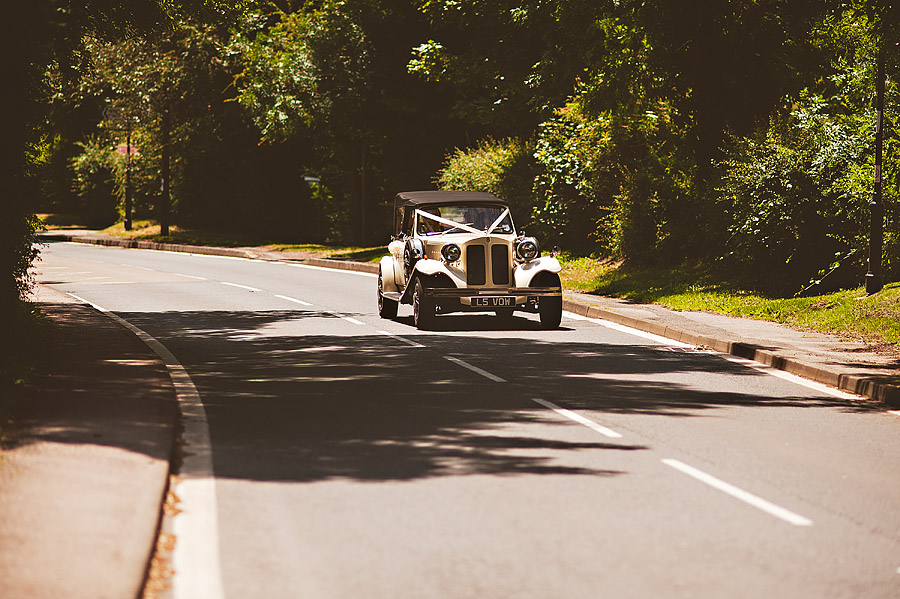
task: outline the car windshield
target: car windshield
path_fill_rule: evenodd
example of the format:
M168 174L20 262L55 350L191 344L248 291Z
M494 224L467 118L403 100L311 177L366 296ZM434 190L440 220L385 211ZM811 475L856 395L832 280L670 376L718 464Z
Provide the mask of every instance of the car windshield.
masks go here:
M471 229L499 234L511 234L515 232L510 214L507 209L497 206L448 205L450 206L428 206L419 211L418 226L417 231L419 235L434 235L455 232L464 232Z

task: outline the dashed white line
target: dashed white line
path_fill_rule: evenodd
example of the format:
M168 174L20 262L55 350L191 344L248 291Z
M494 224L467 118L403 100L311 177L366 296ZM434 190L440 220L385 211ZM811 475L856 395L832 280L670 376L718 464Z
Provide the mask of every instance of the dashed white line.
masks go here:
M671 459L662 459L663 463L708 485L786 522L796 526L810 526L814 523L811 520L732 485L702 471L677 460Z
M506 380L455 357L451 356L444 356L444 358L476 373L495 382L507 382Z
M351 317L341 315L334 311L329 310L325 310L324 313L332 315L342 319L353 324L358 325L364 325L365 323Z
M412 347L419 348L424 348L425 346L413 341L397 335L395 335L386 331L380 330L375 332L379 334L393 338L402 342Z
M551 402L538 398L531 398L531 400L540 405L549 409L562 416L587 427L609 438L622 438L621 434L613 430L603 426L574 412L563 408Z
M244 289L253 292L257 292L261 291L260 289L244 285L228 282L222 281L221 284L234 287Z
M172 273L176 276L198 280L208 280L207 278L203 277L196 276L178 273Z
M298 304L309 307L314 305L313 304L305 301L287 296L279 295L275 294L274 297Z

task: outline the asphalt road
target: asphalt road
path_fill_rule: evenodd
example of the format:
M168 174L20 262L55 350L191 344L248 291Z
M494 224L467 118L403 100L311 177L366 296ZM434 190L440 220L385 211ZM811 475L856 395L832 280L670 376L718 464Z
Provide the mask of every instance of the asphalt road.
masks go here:
M169 367L184 375L180 386L187 416L181 512L176 518L175 597L429 598L764 597L770 598L899 597L900 585L900 418L894 413L712 354L596 321L564 317L561 330L542 331L535 316L520 315L507 324L490 315L439 316L435 332L416 331L407 306L393 322L376 316L375 276L271 262L55 243L44 249L37 280L111 311L171 351Z

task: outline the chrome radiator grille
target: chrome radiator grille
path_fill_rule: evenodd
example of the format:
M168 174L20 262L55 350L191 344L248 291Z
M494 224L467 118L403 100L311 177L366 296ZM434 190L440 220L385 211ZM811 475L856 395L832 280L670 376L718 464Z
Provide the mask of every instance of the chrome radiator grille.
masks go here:
M501 243L491 244L488 256L486 245L475 243L465 246L465 257L466 279L468 285L475 286L487 285L500 286L510 285L510 255L508 245ZM490 272L491 280L488 280L488 272Z

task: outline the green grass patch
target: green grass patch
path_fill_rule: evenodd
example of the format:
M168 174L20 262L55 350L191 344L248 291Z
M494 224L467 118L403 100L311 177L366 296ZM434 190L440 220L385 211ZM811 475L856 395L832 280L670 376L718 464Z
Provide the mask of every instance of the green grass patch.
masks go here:
M900 283L889 284L880 292L867 297L862 287L809 297L776 298L768 297L719 280L703 269L629 269L614 263L589 258L563 259L562 281L565 289L623 298L643 303L656 303L675 310L708 312L773 321L806 330L834 334L844 338L879 344L889 344L900 351Z
M250 247L266 245L267 240L258 236L230 233L226 233L196 229L186 228L170 224L168 235L161 235L161 226L154 221L144 220L134 220L130 231L125 230L123 222L117 223L99 232L116 237L151 241L159 243L168 243L190 245L201 245L223 247Z
M223 247L263 247L271 251L300 253L308 257L315 257L366 262L378 261L387 251L385 246L367 247L313 244L279 243L261 236L193 229L173 225L169 227L169 235L163 236L159 226L155 221L145 220L135 220L132 224L132 230L126 231L123 223L117 223L99 232L116 237L166 243Z
M387 254L386 246L365 247L349 246L333 246L317 244L269 244L268 247L274 251L307 253L325 258L363 262L377 262Z

